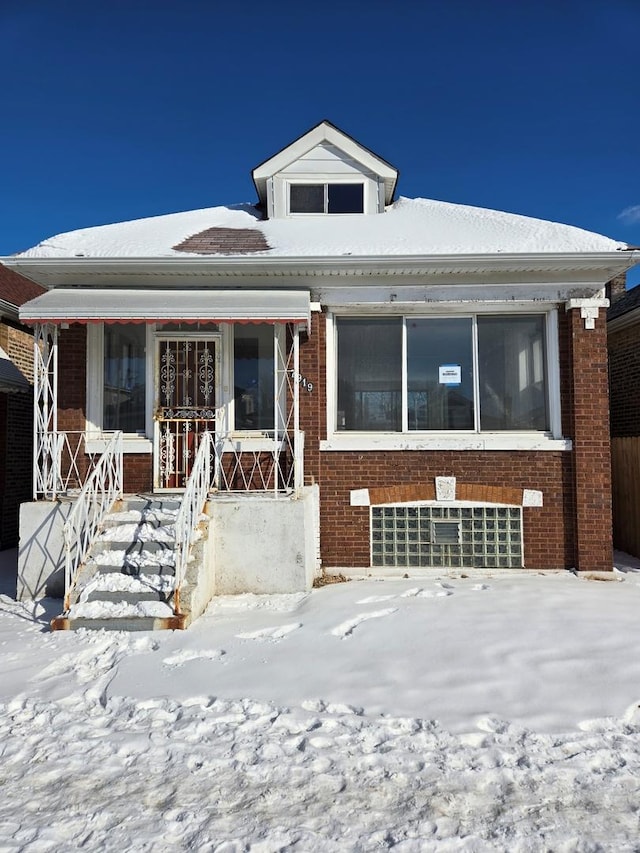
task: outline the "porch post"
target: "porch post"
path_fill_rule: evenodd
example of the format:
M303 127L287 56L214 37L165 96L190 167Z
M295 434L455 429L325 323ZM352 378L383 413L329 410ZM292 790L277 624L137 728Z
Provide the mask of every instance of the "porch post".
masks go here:
M57 450L57 397L58 375L58 330L55 324L36 324L34 328L34 438L33 461L33 486L34 500L45 496L55 498L58 484L60 480L60 459Z
M293 448L294 477L293 484L296 491L303 485L303 465L302 438L300 432L300 412L299 408L300 394L300 382L297 380L300 375L299 350L299 328L296 324L293 329L294 380L293 387L294 425Z
M606 311L592 304L595 300L572 300L567 303L571 365L570 377L572 397L571 424L573 447L575 550L575 568L579 571L613 571L611 491L611 472L607 360Z
M299 361L299 331L296 325L288 325L278 329L274 324L274 455L274 493L278 492L279 487L286 489L296 489L301 484L302 468L302 438L300 434L299 410L300 388ZM284 452L287 461L284 473L280 467L280 458ZM291 333L291 342L288 346L289 329Z
M274 496L278 494L279 464L279 440L281 409L280 392L281 354L280 352L278 326L274 323L273 328L274 354L274 463L273 467L274 475Z

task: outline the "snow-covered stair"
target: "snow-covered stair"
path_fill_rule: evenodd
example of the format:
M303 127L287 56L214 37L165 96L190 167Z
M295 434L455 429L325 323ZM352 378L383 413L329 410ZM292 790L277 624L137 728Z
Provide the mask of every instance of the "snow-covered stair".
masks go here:
M151 630L184 628L184 618L174 612L173 603L175 584L175 521L180 503L175 499L135 497L126 499L106 518L103 529L79 575L77 583L71 594L69 610L52 621L52 629L67 629L86 628L116 630Z

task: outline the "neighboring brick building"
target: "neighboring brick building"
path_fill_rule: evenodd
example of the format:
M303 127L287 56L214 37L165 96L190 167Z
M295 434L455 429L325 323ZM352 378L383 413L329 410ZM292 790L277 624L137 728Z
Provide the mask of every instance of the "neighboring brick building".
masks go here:
M640 436L640 286L625 291L624 277L609 288L611 305L607 313L610 384L610 407L611 433L612 437Z
M0 265L0 549L16 546L18 539L18 516L20 503L31 499L32 494L33 374L33 333L20 324L18 318L18 308L27 301L43 293L44 288Z
M216 474L219 487L269 488L274 467L283 484L299 488L302 469L297 453L304 433L303 483L320 485L320 553L325 566L407 569L427 567L610 570L612 566L610 457L604 285L640 259L624 245L580 229L504 213L422 199L395 199L396 169L325 121L252 171L260 204L197 211L60 235L9 261L15 269L52 289L23 308L21 316L49 338L58 356L58 429L87 431L86 450L98 451L116 428L125 432L125 491L183 487L201 430L215 430L221 454Z
M640 285L628 291L625 288L625 279L623 275L609 286L610 307L608 311L608 336L611 432L613 448L613 466L614 546L640 557Z

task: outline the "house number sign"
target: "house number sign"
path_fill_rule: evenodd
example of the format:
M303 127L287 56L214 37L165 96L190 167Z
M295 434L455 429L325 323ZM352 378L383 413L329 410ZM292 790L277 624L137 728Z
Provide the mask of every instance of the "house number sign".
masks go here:
M291 378L296 382L304 389L311 393L314 387L313 382L308 381L302 374L296 373L294 371L290 371Z

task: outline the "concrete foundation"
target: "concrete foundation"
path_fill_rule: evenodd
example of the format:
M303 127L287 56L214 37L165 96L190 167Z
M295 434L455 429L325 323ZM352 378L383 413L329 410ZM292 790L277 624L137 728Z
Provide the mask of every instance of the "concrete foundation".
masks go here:
M211 522L209 539L210 557L209 562L215 572L215 595L227 594L254 593L258 594L299 592L309 590L319 569L318 551L319 511L319 490L317 486L305 487L296 498L275 498L269 494L218 495L210 503Z
M20 508L20 539L19 543L16 598L20 600L41 598L46 596L64 598L64 569L65 561L63 531L63 526L73 506L73 500L60 499L55 501L40 501L23 503Z

